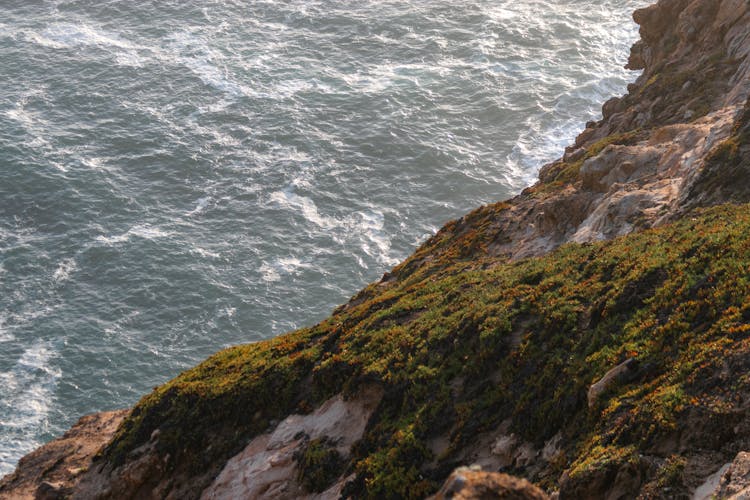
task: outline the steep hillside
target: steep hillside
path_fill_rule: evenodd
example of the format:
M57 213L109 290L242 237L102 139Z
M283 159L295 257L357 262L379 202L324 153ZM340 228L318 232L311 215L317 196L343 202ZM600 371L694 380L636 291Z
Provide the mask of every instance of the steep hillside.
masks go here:
M344 491L358 497L422 497L435 490L457 464L477 463L493 469L504 467L555 490L558 485L570 498L596 497L613 487L633 494L644 486L688 489L750 444L748 363L750 320L750 210L744 205L711 209L674 224L605 243L566 246L545 257L498 265L490 259L459 262L434 273L415 273L396 285L372 286L371 297L318 325L266 342L225 350L141 400L103 455L108 467L115 467L114 474L106 476L115 498L146 484L182 497L208 486L225 461L261 433L273 433L286 415L307 413L340 393L357 405L364 391L380 390L360 442L341 453L330 436L295 437L293 429L278 443L295 446L302 464L290 475L317 492L354 473ZM616 365L632 358L631 367L593 400L587 401L589 386ZM139 464L141 485L118 471ZM219 494L229 486L214 484Z
M709 494L721 486L719 470L750 445L750 205L750 106L750 14L745 0L663 0L634 14L643 38L633 47L629 67L645 70L626 96L606 102L601 122L591 123L561 159L542 168L539 182L511 200L480 208L445 227L379 282L367 287L320 324L263 342L226 349L144 397L131 411L91 465L42 488L47 493L84 498L339 498L421 498L436 492L457 466L474 464L519 475L564 498L687 498L700 487ZM58 467L51 457L44 467L23 467L0 483L0 496L32 490Z

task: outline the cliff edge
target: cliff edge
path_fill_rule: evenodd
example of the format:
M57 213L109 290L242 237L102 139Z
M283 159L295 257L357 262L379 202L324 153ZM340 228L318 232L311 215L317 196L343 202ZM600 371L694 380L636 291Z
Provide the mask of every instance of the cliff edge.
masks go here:
M625 96L604 103L602 120L590 123L560 159L541 168L539 182L512 199L478 209L446 225L407 260L356 295L320 324L265 341L224 350L153 391L126 414L113 436L100 430L100 452L87 448L75 458L81 465L30 470L31 458L22 460L16 473L0 481L0 499L30 494L43 498L422 498L437 493L437 498L546 498L545 491L561 498L680 498L741 495L750 483L746 450L750 448L750 223L750 6L746 0L663 0L634 14L642 38L633 47L627 67L644 71ZM521 476L535 485L497 473Z

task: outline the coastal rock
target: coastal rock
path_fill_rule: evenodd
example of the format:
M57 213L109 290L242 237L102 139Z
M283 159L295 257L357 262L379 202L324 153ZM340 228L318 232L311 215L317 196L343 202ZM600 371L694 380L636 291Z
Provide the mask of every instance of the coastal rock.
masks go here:
M131 495L139 499L180 498L176 494L169 495L162 484L157 480L168 470L169 462L169 456L161 456L158 450L158 440L151 440L129 453L125 464L118 468L116 474L110 474L111 469L94 463L92 468L83 474L71 498L78 500L120 498L125 498Z
M560 486L559 499L564 500L597 500L601 499L612 500L624 500L638 497L639 492L646 478L650 476L654 465L648 460L642 457L640 459L621 463L613 463L590 471L586 474L572 477L565 473L560 479Z
M615 183L623 184L634 181L633 176L636 172L640 176L653 175L657 173L658 160L660 159L660 150L654 147L646 146L638 149L625 146L609 145L600 154L585 161L582 166L580 171L583 187L590 190L606 193Z
M90 466L94 455L111 439L117 428L127 414L127 410L98 413L82 417L76 424L61 437L50 442L22 458L15 472L0 479L0 499L15 500L38 498L66 498L76 487L81 476Z
M432 499L437 500L446 500L450 499L459 500L481 499L488 500L496 499L501 500L545 500L549 498L543 491L526 480L501 473L486 472L474 470L470 468L459 468L451 474L439 492Z
M562 449L563 436L559 433L554 436L545 442L543 449L542 447L541 456L542 460L549 463L557 461L563 456L564 452Z
M511 434L499 437L492 447L492 453L497 457L500 467L508 467L514 464L516 456L516 451L520 443L515 434Z
M361 438L370 417L382 397L382 390L372 386L354 398L346 400L340 395L330 399L309 415L292 415L277 425L273 432L261 435L253 439L242 452L229 460L217 478L201 495L201 500L213 500L243 498L265 499L304 498L325 500L339 498L345 480L343 470L331 473L333 477L343 476L321 493L310 492L300 483L301 473L299 457L305 454L305 448L310 442L323 438L332 443L342 459L348 458L352 445Z
M704 482L695 489L692 496L692 500L711 500L717 498L722 478L724 474L731 465L731 462L724 465L718 470L706 478Z
M633 15L633 19L640 27L640 33L642 40L650 45L656 45L661 39L669 34L673 29L674 20L678 18L681 12L684 11L688 4L688 0L660 0L655 4L635 11Z
M720 483L717 489L713 494L713 498L718 498L730 500L744 500L750 498L750 453L746 452L739 452L735 458L721 477Z

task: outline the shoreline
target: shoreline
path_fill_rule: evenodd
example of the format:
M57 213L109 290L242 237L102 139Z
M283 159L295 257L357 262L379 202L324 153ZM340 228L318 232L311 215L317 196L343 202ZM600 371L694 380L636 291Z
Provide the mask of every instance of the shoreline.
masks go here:
M226 498L245 495L281 498L286 496L393 495L418 498L434 492L455 466L472 464L522 475L563 499L694 492L734 458L738 469L750 435L741 422L750 386L739 380L730 395L718 390L732 374L742 374L746 346L739 312L746 289L735 290L734 269L742 266L747 218L742 203L750 202L750 188L732 179L745 179L750 131L750 13L747 4L733 0L662 0L633 14L642 36L632 49L628 67L644 70L625 96L605 102L601 121L589 123L562 158L542 167L538 182L510 200L483 206L448 224L378 282L369 285L320 324L255 344L225 349L142 399L86 472L64 487L83 497L112 497L135 494L157 497ZM361 425L344 428L345 415L356 415ZM255 464L271 464L260 472Z

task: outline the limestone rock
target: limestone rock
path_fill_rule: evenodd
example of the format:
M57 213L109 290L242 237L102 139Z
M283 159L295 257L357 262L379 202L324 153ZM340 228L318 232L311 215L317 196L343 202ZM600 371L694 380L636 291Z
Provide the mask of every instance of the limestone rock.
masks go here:
M562 435L559 433L554 436L545 442L544 446L541 452L541 458L546 462L554 462L564 453L562 449L562 445L563 439Z
M606 192L616 183L624 184L632 181L637 177L652 175L656 173L660 152L657 148L647 146L638 148L625 146L609 145L600 154L584 162L580 172L584 187L593 191Z

